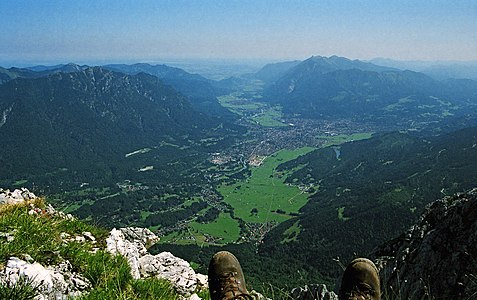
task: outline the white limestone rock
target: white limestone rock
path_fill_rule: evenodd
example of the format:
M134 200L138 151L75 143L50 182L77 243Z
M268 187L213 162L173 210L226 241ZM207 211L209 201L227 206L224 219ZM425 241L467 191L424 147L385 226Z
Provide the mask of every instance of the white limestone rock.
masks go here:
M64 300L79 296L86 290L91 288L90 282L82 276L71 272L72 267L70 263L66 261L57 266L53 266L45 267L40 264L35 262L31 263L22 260L16 257L11 257L8 261L4 270L0 271L0 282L10 285L13 285L23 278L33 286L40 294L34 299L41 300Z
M139 262L138 264L140 250L138 248L138 244L127 241L122 231L115 228L110 232L109 236L106 240L106 251L114 255L120 254L125 257L129 264L131 268L131 273L134 279L140 279L139 266Z
M139 265L139 259L140 257L148 254L147 247L151 246L160 239L148 229L136 227L127 227L129 228L114 229L110 232L110 236L106 240L107 245L106 250L110 253L123 255L127 260L131 268L132 276L136 279L140 278Z
M198 288L203 289L207 288L207 276L200 274L196 274L187 261L178 258L168 252L164 252L156 255L150 255L146 249L155 243L160 239L156 235L149 230L144 228L131 228L114 229L110 232L110 236L106 239L106 250L114 255L119 254L126 258L131 268L132 275L135 279L151 277L162 278L171 282L179 294L188 297L192 295Z
M137 244L139 249L143 255L147 254L147 249L149 248L160 240L160 238L147 228L135 227L128 227L120 229L123 234L125 239L133 243Z
M195 294L193 294L187 299L190 300L201 300L201 299L198 295L194 293Z
M13 229L12 231L8 232L0 232L0 241L4 240L8 243L14 241L15 237L16 232L17 234L17 229Z
M169 252L163 252L154 256L149 254L141 257L139 260L139 269L141 276L145 278L150 277L154 277L166 279L172 283L177 291L182 295L190 295L197 289L197 277L195 271L190 266L188 262L173 255Z
M332 291L328 291L326 285L322 284L312 284L310 285L305 285L304 287L294 288L291 292L291 298L298 300L338 300L338 296Z
M208 276L203 274L197 273L196 272L197 288L199 290L207 290L208 288Z
M93 243L96 243L96 238L91 234L93 233L87 232L83 232L82 235L88 240Z
M26 188L22 188L20 189L16 189L13 191L0 189L0 204L15 204L23 202L27 200L29 200L37 198L36 196L27 189Z

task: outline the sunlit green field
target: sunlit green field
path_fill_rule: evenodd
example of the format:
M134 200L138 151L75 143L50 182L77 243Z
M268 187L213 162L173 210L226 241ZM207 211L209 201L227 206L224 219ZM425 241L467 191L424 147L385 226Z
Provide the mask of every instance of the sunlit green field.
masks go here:
M365 139L369 139L374 134L371 132L367 133L359 133L349 134L351 135L342 134L331 136L318 136L318 139L324 140L325 142L322 147L325 147L333 145L337 145L352 141L362 140Z
M191 222L187 228L183 230L174 232L170 234L161 237L161 243L190 244L196 244L200 245L207 244L225 244L237 241L240 237L240 230L238 221L231 218L230 214L226 213L221 213L217 219L212 222L205 224L195 222Z
M289 213L296 213L307 202L307 194L302 191L297 187L284 184L285 176L281 176L274 171L278 165L284 162L295 158L314 149L312 148L302 148L297 150L282 150L266 158L261 166L253 169L251 177L244 181L229 185L223 185L219 188L219 192L224 196L224 201L231 205L234 209L235 216L240 218L247 222L263 223L271 221L282 222L290 218ZM282 213L277 213L278 209Z
M267 107L263 109L261 113L251 118L261 126L270 127L279 127L288 126L288 125L282 122L283 115L281 111L281 108L277 106L273 107Z
M297 213L302 206L306 204L308 195L297 187L284 184L287 174L280 174L275 170L278 165L313 150L313 148L307 147L294 150L282 150L266 158L259 167L254 167L250 177L230 185L222 185L218 190L224 197L224 201L232 206L234 218L239 218L248 223L282 222L292 217L288 213ZM160 238L162 243L189 244L224 244L240 240L240 233L239 220L232 218L231 213L221 213L217 219L207 224L203 224L192 221L185 228Z
M236 114L250 118L250 120L262 126L269 127L276 127L289 126L282 122L283 115L280 106L270 106L264 103L255 101L255 98L247 99L242 98L241 93L231 93L231 94L218 97L220 104Z

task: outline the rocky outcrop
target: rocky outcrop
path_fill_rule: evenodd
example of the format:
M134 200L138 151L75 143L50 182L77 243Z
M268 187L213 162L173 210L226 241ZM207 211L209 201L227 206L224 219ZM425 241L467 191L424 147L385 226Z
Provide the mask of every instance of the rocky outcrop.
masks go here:
M197 274L190 266L188 262L177 257L168 252L160 253L156 255L152 255L148 253L147 248L151 246L159 240L157 236L149 230L144 228L131 228L113 229L106 241L107 245L106 250L114 255L119 254L126 258L130 266L133 277L137 279L142 278L155 277L165 279L171 282L179 294L190 299L197 299L197 295L194 295L195 291L207 288L207 276L201 274Z
M5 268L0 273L0 283L7 286L13 286L22 280L29 283L38 293L36 300L64 300L79 296L85 291L91 288L91 283L84 277L79 274L73 272L71 264L67 261L65 261L56 266L51 266L45 267L29 258L30 262L12 256L8 261Z
M326 285L322 284L313 284L311 285L305 285L304 287L294 288L291 292L291 299L298 300L338 300L338 296L333 292L327 289Z
M80 296L82 293L91 289L91 284L86 278L79 274L74 272L71 264L66 260L57 265L48 266L46 267L33 260L26 252L21 259L17 257L10 257L1 271L0 269L0 284L7 286L13 286L23 283L27 283L34 288L37 293L36 300L46 300L53 299L57 300ZM21 188L13 191L0 189L0 205L4 204L11 205L20 204L26 201L34 200L38 197L25 188ZM31 208L28 213L31 215L40 215L55 216L67 219L74 219L72 215L55 210L50 204L43 209L40 209L30 202ZM14 241L18 229L12 229L5 232L0 232L0 242L8 243ZM81 238L93 242L94 237L89 232L85 232L81 237L73 237L77 241ZM64 241L69 242L65 237Z
M37 214L40 215L46 215L59 217L65 219L72 220L76 219L70 214L65 214L65 213L61 211L57 211L51 204L48 204L45 209L40 209L31 204L31 209L28 213L31 215Z
M159 237L146 228L128 227L130 228L113 229L106 241L106 250L113 255L121 255L126 258L131 268L131 273L135 279L151 277L161 278L171 282L182 299L201 300L194 292L207 288L207 276L197 273L190 267L189 263L166 252L155 255L148 254L147 249L159 241ZM90 282L80 274L74 273L71 265L66 259L57 265L44 266L33 260L26 252L21 259L17 257L10 257L3 269L0 270L0 284L7 287L25 283L29 284L37 293L36 300L54 300L70 299L89 291L92 287ZM0 204L16 205L26 201L37 199L35 195L26 189L19 189L12 191L0 189ZM75 219L70 215L56 210L49 204L42 208L35 206L34 202L28 202L30 206L28 214L48 217L53 216L65 219ZM84 232L79 235L73 235L63 232L59 235L63 243L68 243L72 242L97 244L96 239L90 232ZM8 230L0 233L0 242L8 243L14 241L17 230L9 228ZM94 252L99 249L92 247Z
M106 250L110 253L114 255L120 254L126 258L131 268L131 272L132 276L136 279L140 278L139 267L138 261L140 256L141 251L143 256L147 251L142 244L134 242L127 240L121 230L113 229L110 233L109 237L106 240Z
M384 245L376 252L381 269L381 278L383 282L383 290L391 299L397 296L401 299L471 299L477 296L477 188L469 192L438 200L428 206L418 222L399 238Z
M197 288L202 289L207 287L207 276L200 274L196 274L187 261L178 258L168 252L163 252L154 256L149 254L141 257L139 260L139 265L141 277L145 278L150 277L155 277L169 280L176 288L179 293L183 295L191 295Z
M29 200L35 199L36 195L25 188L17 189L13 191L8 190L10 189L4 190L0 188L0 205L3 204L14 204L23 202Z

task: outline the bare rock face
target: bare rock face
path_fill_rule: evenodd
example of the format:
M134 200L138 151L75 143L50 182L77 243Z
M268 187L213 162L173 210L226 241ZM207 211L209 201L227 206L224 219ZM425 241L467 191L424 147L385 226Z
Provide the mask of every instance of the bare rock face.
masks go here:
M22 202L28 200L35 199L36 195L32 193L27 189L26 188L16 189L13 191L8 190L4 190L0 188L0 204L14 204Z
M119 254L124 256L127 260L131 268L131 273L133 277L137 279L142 278L155 277L165 279L171 282L178 293L184 297L198 297L194 294L195 290L207 289L207 276L200 274L196 274L187 261L181 259L168 252L164 252L156 255L152 255L146 250L160 239L148 229L128 227L129 228L113 229L106 241L107 245L106 250L112 254Z
M78 274L73 273L71 264L67 261L55 266L45 267L36 262L31 263L20 259L16 257L11 257L8 261L5 268L0 273L0 282L8 286L14 285L19 281L23 279L27 282L40 293L35 299L40 300L64 300L79 296L84 292L91 288L91 283L84 277Z
M399 238L381 247L375 254L379 257L378 262L382 266L381 275L385 292L389 297L398 296L402 299L471 299L477 295L477 188L469 192L438 200L428 206L418 222Z
M147 251L143 245L136 243L128 241L125 237L122 231L114 228L110 233L109 237L106 240L106 251L114 255L118 255L119 254L125 257L129 264L131 268L131 273L134 279L139 279L140 277L138 259L139 261L139 252Z
M139 260L139 265L141 277L145 278L150 277L154 277L166 279L172 283L176 288L177 291L182 295L189 295L196 290L198 281L195 271L190 266L188 262L175 256L168 252L163 252L154 256L149 254L141 257Z
M147 228L133 227L127 227L125 228L121 228L120 230L123 234L126 240L141 246L141 253L147 253L147 249L149 248L161 239L157 236Z

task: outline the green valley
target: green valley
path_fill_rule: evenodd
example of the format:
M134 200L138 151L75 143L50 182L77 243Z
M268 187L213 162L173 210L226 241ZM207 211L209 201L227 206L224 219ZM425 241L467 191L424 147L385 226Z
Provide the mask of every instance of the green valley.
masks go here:
M167 243L172 242L180 244L226 244L232 242L258 241L263 238L264 234L275 225L289 219L298 214L300 208L306 204L308 195L307 191L302 187L286 184L287 173L275 171L279 164L292 160L313 150L310 146L294 150L282 150L267 157L255 158L260 161L257 166L252 166L250 176L233 182L220 184L217 190L223 198L223 205L227 205L228 211L217 214L216 219L199 222L193 218L182 224L179 231L175 231L163 237L162 242ZM203 215L207 209L198 214Z
M262 158L263 162L257 167L253 167L251 176L244 181L240 181L230 185L224 184L219 186L218 190L224 197L224 201L229 204L234 208L234 215L248 222L260 223L275 222L281 222L290 218L289 214L296 214L299 210L306 202L307 194L303 189L285 184L286 174L275 171L278 165L287 161L294 159L300 155L305 154L313 150L313 148L303 148L295 150L282 150L267 157Z

